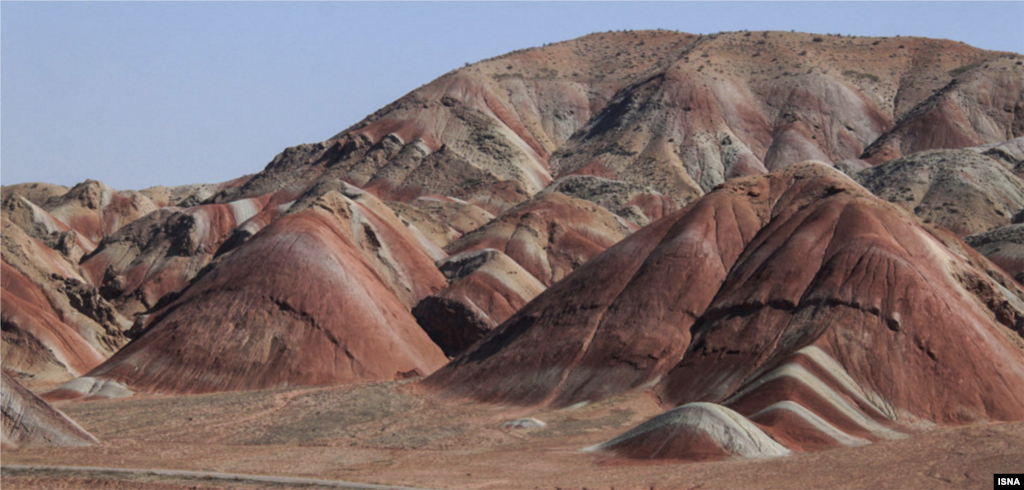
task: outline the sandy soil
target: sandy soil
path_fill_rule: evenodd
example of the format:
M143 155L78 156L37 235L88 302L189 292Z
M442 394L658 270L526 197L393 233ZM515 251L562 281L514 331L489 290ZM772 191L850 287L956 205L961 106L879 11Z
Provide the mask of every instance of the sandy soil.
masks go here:
M2 452L3 464L154 468L285 476L435 488L494 489L846 488L991 488L993 473L1024 472L1024 423L978 425L930 430L899 440L769 460L735 460L705 463L613 461L578 450L611 438L660 411L652 397L635 393L582 407L554 410L493 406L458 400L438 400L407 381L346 386L176 397L136 397L131 399L62 403L57 406L104 442L91 448L32 448ZM200 481L136 475L62 474L5 470L2 475L3 488L100 488L105 489L278 488L269 484ZM545 428L503 429L500 423L528 415L548 423Z

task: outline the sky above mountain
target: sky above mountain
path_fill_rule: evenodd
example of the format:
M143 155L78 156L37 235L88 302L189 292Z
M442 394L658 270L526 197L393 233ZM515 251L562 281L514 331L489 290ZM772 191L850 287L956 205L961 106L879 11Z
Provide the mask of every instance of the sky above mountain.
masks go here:
M0 178L4 185L35 180L70 185L92 177L120 189L221 181L259 171L277 152L290 145L324 140L391 101L454 68L507 52L609 30L661 28L693 33L745 30L774 30L878 36L920 36L952 39L985 49L1024 52L1019 20L1024 17L1024 2L661 2L643 3L591 2L243 3L172 2L151 3L1 3L0 10Z

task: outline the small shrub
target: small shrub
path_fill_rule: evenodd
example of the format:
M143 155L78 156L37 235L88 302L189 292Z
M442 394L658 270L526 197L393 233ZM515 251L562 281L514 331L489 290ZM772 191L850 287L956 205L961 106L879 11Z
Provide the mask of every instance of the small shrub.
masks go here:
M867 80L877 83L880 80L878 76L869 73L865 73L859 72L852 70L847 70L843 72L843 75L849 78L853 78Z
M973 63L956 68L948 71L948 74L953 77L956 77L966 72L979 66L979 63Z

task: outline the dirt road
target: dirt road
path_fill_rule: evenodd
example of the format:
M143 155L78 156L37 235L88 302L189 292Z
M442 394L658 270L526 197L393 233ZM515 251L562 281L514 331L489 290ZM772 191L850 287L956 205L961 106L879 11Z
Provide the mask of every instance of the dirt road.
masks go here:
M289 485L313 486L365 490L429 490L410 487L359 483L331 480L275 476L177 470L169 470L146 468L115 468L71 466L3 465L0 469L4 472L12 471L23 472L53 472L144 475L154 475L162 477L214 479L241 482L266 483Z

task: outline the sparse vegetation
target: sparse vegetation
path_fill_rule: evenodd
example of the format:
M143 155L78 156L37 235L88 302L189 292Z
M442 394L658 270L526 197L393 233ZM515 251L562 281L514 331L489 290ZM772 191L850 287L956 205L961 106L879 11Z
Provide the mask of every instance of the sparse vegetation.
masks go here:
M971 64L965 65L948 71L948 74L953 77L957 77L966 72L978 67L981 63L973 63Z
M868 73L859 72L852 70L847 70L842 73L845 77L851 78L865 80L875 83L879 82L881 80L878 76Z
M631 157L636 156L639 152L631 150L625 148L618 143L613 143L606 151L605 153L618 156Z

